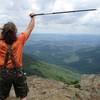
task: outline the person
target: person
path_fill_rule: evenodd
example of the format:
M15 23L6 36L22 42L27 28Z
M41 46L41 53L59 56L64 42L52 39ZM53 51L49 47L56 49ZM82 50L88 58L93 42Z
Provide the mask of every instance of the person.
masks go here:
M21 100L27 100L27 95L29 90L28 87L26 79L26 76L23 71L22 64L22 50L24 46L24 45L29 37L35 25L35 20L34 16L32 17L30 13L31 20L28 25L25 31L21 33L21 34L17 36L17 29L16 25L12 22L7 22L9 23L4 24L3 28L0 28L1 29L2 29L1 33L0 34L0 100L7 100L5 99L9 96L10 90L13 84L13 86L15 91L16 97L19 97L20 99Z

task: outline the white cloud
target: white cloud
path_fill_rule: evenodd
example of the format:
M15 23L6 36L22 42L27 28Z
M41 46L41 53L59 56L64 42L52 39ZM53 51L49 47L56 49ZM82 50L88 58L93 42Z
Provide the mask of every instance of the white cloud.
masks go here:
M52 8L53 11L62 11L73 10L74 8L72 3L71 3L67 0L56 0L54 3L53 7Z
M26 26L29 20L29 18L28 16L30 12L36 12L34 13L44 12L61 11L65 11L79 9L95 8L99 9L95 12L86 12L80 13L66 14L50 16L46 16L36 17L36 25L35 32L50 32L54 33L55 32L75 33L99 33L100 29L99 27L100 25L100 1L98 0L62 0L0 0L0 24L3 24L8 21L13 21L17 24L18 28L21 28L21 31Z
M97 11L88 13L88 14L80 18L80 21L83 25L84 23L87 24L94 24L92 25L100 24L100 11L99 10Z

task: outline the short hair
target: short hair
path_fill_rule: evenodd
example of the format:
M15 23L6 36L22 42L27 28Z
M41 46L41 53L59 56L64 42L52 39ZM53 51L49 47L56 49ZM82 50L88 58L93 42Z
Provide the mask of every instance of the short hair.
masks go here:
M17 37L16 33L17 35L17 30L16 26L13 22L9 22L5 24L4 24L3 28L2 33L3 38L6 44L11 45L16 41Z

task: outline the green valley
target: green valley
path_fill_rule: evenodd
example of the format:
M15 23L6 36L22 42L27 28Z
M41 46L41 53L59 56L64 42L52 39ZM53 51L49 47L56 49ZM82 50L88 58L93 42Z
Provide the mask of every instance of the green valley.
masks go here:
M78 82L78 81L80 78L80 74L79 74L75 72L73 72L70 70L57 66L53 64L49 64L43 61L39 61L35 60L28 55L26 54L24 54L23 56L24 62L23 60L24 64L24 69L27 73L29 75L36 75L40 77L51 79L52 79L64 82L64 83L71 84L77 82Z

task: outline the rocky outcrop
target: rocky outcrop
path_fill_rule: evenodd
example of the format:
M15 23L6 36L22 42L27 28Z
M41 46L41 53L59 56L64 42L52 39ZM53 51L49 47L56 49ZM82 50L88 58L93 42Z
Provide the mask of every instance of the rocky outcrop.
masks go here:
M81 78L80 84L80 88L75 88L72 84L71 86L58 81L45 79L40 78L31 76L32 77L28 77L28 83L30 90L29 94L28 95L28 100L100 100L100 75L83 75ZM11 91L11 95L9 99L7 100L17 100L19 99L15 99L15 96L13 90Z
M100 75L83 75L81 78L80 85L80 89L77 90L75 94L77 99L78 100L100 100Z

